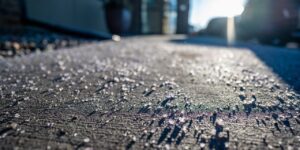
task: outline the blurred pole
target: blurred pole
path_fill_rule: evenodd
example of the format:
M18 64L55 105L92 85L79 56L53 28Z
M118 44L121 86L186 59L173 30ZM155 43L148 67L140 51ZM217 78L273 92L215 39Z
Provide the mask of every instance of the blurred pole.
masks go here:
M188 33L189 23L188 25L189 13L189 8L190 0L178 0L177 3L177 29L176 33L179 34L186 34Z
M234 44L235 40L235 24L234 17L227 17L227 43L229 46Z
M141 21L142 17L142 1L140 0L131 0L130 2L132 3L130 3L132 6L132 23L130 29L130 33L137 34L141 34L142 32L142 19Z

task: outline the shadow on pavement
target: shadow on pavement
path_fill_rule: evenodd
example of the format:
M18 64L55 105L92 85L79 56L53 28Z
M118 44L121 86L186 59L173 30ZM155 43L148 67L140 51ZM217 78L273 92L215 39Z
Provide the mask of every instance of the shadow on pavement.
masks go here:
M300 50L268 46L264 46L256 44L246 43L237 43L230 47L237 48L246 48L250 50L262 61L275 73L284 81L288 84L298 93L300 93ZM170 41L178 44L189 44L206 46L210 46L229 47L226 40L222 39L215 38L209 37L188 37L181 39L174 39Z

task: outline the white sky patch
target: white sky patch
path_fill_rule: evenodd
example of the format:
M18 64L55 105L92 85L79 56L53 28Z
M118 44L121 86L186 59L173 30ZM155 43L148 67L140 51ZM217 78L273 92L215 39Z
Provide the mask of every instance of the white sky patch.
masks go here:
M210 19L217 17L230 17L234 16L239 15L243 12L245 3L246 0L191 0L191 9L190 16L189 20L190 24L196 26L196 28L205 28Z

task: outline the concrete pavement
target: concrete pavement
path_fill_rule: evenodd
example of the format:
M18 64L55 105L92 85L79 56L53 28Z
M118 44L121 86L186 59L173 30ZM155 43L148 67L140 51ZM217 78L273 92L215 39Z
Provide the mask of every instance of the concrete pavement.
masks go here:
M41 53L36 53L20 57L0 59L0 149L157 149L192 149L209 148L224 149L228 148L235 149L296 148L300 146L300 116L299 112L300 100L299 92L300 60L300 51L256 45L238 44L234 47L227 47L219 40L208 38L198 38L149 36L128 38L117 42L107 41L63 50Z

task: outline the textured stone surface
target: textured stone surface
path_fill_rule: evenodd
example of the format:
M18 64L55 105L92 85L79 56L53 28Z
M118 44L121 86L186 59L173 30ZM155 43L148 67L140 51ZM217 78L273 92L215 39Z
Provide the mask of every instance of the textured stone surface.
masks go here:
M300 146L299 125L300 121L299 106L299 76L300 52L296 50L284 49L255 45L241 44L235 47L228 47L214 39L197 38L187 39L154 36L130 38L115 42L108 41L74 48L42 53L35 53L20 57L0 59L0 148L9 149L13 148L30 149L87 149L137 149L150 148L174 149L227 148L236 149L296 148Z

